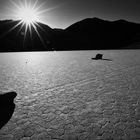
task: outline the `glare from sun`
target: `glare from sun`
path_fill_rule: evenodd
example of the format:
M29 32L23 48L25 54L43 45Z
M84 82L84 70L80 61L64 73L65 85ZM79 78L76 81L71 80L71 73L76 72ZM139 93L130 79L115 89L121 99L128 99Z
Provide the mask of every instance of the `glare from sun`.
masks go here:
M53 10L60 7L62 5L57 5L52 7L48 7L47 5L47 1L44 1L44 2L40 0L10 0L10 4L9 9L11 12L11 17L14 17L12 18L20 21L19 24L16 25L13 29L20 25L21 25L21 30L24 26L25 28L25 32L29 29L31 33L31 27L33 27L35 31L36 29L36 27L40 25L37 23L41 23L45 21L46 21L47 17L49 18L50 16L48 13Z
M44 41L40 33L40 30L42 30L44 31L43 27L41 26L42 20L47 18L45 17L49 14L47 13L59 7L59 5L52 7L50 7L46 8L46 0L45 2L41 2L41 0L10 0L10 5L8 9L11 11L11 16L18 21L17 24L10 29L9 32L19 27L19 31L18 33L24 37L23 40L24 38L23 45L25 41L26 43L26 37L31 37L32 40L33 34L34 33L36 33L38 37L42 43L44 45L45 45Z
M28 32L29 30L30 34L31 36L33 31L33 30L37 33L38 37L42 40L40 34L38 30L38 28L42 29L40 25L40 23L41 23L44 16L43 16L46 12L51 10L52 9L47 9L43 6L47 3L46 2L42 3L39 2L39 0L11 0L12 5L10 9L8 10L11 10L11 14L13 15L13 18L19 21L11 30L13 30L17 27L19 26L20 28L19 32L21 32L23 36L24 34L24 39L25 39Z
M14 1L12 1L13 4L16 10L12 10L14 11L15 18L22 21L25 25L26 23L26 26L31 26L29 25L36 23L34 22L39 22L44 11L43 9L42 11L42 5L39 5L38 0L34 1L36 0L19 0L18 3Z
M17 18L22 20L25 24L30 25L28 24L33 24L35 22L39 21L38 13L37 13L36 9L34 9L30 7L24 7L20 9L17 15Z

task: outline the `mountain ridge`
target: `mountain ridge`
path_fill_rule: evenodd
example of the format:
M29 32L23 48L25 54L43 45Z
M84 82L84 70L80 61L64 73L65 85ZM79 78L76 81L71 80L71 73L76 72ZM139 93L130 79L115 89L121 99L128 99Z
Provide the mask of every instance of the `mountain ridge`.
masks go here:
M25 51L50 51L57 50L55 51L68 50L81 50L114 49L134 49L136 47L132 45L135 44L139 44L140 40L140 24L127 21L122 19L113 21L103 20L96 17L92 18L90 18L84 19L75 23L64 29L62 29L52 28L45 24L41 23L35 23L36 27L35 28L31 27L32 31L32 35L31 35L29 30L27 30L27 33L25 38L24 35L25 35L24 31L26 27L25 28L25 24L21 30L21 25L17 26L16 26L19 22L20 21L8 20L3 20L5 21L0 20L0 52ZM137 49L139 49L138 45L137 45L136 49Z

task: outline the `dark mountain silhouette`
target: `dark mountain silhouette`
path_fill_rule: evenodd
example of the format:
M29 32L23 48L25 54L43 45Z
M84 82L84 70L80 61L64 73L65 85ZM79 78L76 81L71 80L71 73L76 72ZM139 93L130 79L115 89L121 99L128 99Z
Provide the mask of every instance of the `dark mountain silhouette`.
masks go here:
M70 33L72 34L70 35L75 37L75 41L75 42L79 43L76 45L80 47L78 48L85 46L84 48L87 49L119 49L124 48L135 42L136 42L140 41L135 39L137 35L137 39L139 39L140 28L140 24L132 23L124 20L120 20L112 22L103 20L96 18L89 18L76 23L72 25L65 30ZM74 35L75 33L75 36ZM79 41L76 41L77 40Z
M29 31L28 29L25 39L24 36L24 31L26 27L25 24L21 30L21 25L17 26L16 25L20 22L18 21L14 21L10 20L0 21L0 50L1 52L8 51L40 51L63 50L83 50L106 49L135 49L135 48L139 49L140 39L140 24L136 23L129 22L124 20L110 21L103 20L98 18L88 18L73 24L64 30L60 29L53 29L46 25L41 23L37 23L35 29L32 27L32 36ZM16 26L12 31L11 29L15 26ZM37 34L35 30L39 32Z
M50 39L53 38L50 36L53 36L53 31L49 26L39 23L40 24L36 25L36 29L38 32L37 34L35 30L33 27L31 27L32 33L31 35L29 29L28 29L25 38L24 35L25 34L24 32L26 27L25 24L21 30L21 25L17 26L17 24L21 21L17 21L7 20L5 21L1 21L0 24L0 51L36 51L47 50L51 50L49 46Z

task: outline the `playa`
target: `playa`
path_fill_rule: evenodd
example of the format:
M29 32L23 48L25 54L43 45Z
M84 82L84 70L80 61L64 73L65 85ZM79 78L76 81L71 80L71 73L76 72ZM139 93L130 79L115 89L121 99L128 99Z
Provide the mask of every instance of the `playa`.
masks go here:
M16 108L11 120L0 130L0 139L3 140L68 140L119 140L140 139L140 61L139 50L131 50L119 51L86 51L64 52L50 52L26 53L22 53L0 54L1 58L0 63L1 70L0 77L0 91L5 92L11 90L16 91L18 95L15 100ZM105 59L110 59L113 61L99 60L91 60L97 53L103 53Z

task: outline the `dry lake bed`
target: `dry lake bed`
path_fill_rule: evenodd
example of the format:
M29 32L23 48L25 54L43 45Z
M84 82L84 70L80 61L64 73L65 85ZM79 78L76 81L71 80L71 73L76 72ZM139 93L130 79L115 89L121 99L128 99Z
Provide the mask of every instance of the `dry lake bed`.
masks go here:
M14 101L16 105L15 112L10 120L0 131L0 140L140 140L140 50L112 50L108 51L90 51L50 52L36 52L14 53L0 53L0 89L1 93L11 91L16 91L18 95ZM90 58L95 57L96 53L102 53L104 54L103 58L109 60L93 60Z

